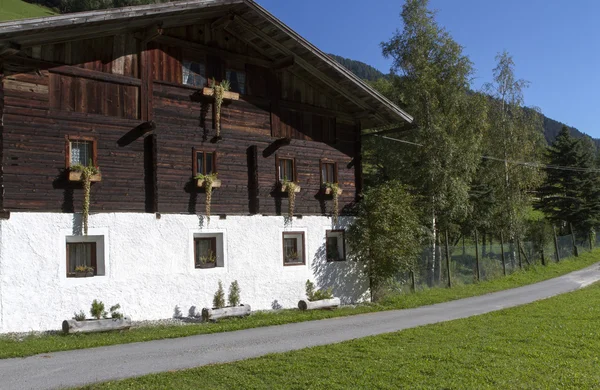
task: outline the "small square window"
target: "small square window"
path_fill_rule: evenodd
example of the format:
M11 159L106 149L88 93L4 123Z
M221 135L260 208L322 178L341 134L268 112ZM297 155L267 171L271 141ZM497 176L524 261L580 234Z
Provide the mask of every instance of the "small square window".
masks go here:
M182 63L182 80L183 84L188 85L199 87L203 87L207 86L206 70L206 66L204 62L185 60Z
M226 69L226 79L230 82L231 90L232 92L236 92L242 94L242 95L246 94L246 72L244 71L230 69Z
M195 151L195 161L194 174L197 175L201 174L206 175L213 174L211 173L216 173L216 152Z
M278 158L278 182L282 182L285 180L292 182L295 182L296 180L294 159Z
M326 162L322 162L321 165L321 182L322 184L329 183L337 183L338 179L337 178L337 164L333 163Z
M283 232L283 259L284 265L305 265L304 240L304 232Z
M326 253L327 261L345 261L345 232L342 230L330 230L326 232Z
M101 276L105 274L104 255L104 236L70 236L66 238L66 274L67 278L85 276Z
M196 237L194 240L194 250L195 268L213 268L217 266L217 237Z
M67 136L67 145L66 168L76 165L88 166L92 165L97 166L97 154L96 143L93 138L87 137Z

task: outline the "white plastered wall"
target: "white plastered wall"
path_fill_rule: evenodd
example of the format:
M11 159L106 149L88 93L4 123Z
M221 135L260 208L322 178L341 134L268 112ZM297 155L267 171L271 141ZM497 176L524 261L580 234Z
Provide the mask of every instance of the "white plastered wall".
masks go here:
M286 225L282 216L229 216L224 220L214 215L207 227L206 220L193 215L163 215L158 219L154 214L112 213L90 215L88 235L104 236L104 256L105 275L91 278L66 278L65 237L77 235L80 228L80 215L51 213L11 213L10 219L0 221L0 333L59 329L63 320L82 310L88 312L92 299L102 300L107 307L120 302L123 312L134 320L150 320L172 318L177 306L185 317L193 305L198 313L202 307L210 307L220 279L226 291L232 281L237 280L241 288L242 303L249 304L255 310L296 307L298 300L303 299L306 279L311 279L320 287L331 287L344 303L356 302L364 298L368 286L358 263L351 261L327 263L325 257L325 231L332 228L331 217L307 216ZM195 270L193 258L193 236L201 233L222 234L223 267ZM300 231L305 233L306 266L283 266L282 231ZM340 225L347 225L348 219L340 218Z

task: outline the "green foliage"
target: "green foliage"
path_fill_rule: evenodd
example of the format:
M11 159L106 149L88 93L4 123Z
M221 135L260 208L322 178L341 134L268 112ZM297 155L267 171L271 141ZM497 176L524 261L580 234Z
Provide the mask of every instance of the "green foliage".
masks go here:
M100 319L104 317L106 317L107 313L105 310L105 306L103 302L102 301L94 300L91 305L90 313L93 318Z
M111 318L116 319L121 319L124 317L123 314L118 311L121 307L120 304L116 303L118 304L111 306L109 310L111 315Z
M339 216L339 194L340 190L339 185L338 183L325 183L324 186L331 191L331 193L333 200L333 220L334 224L337 224Z
M84 196L82 207L82 211L83 227L84 235L88 235L88 223L90 202L91 182L91 176L95 175L100 173L100 168L94 165L90 159L88 166L84 166L81 164L76 164L70 167L70 170L76 172L81 172L81 180L83 184Z
M238 306L240 303L240 288L238 283L236 279L235 281L231 283L229 290L228 297L229 306Z
M396 32L388 42L382 43L383 54L393 60L393 68L400 76L393 79L395 89L403 92L395 95L403 100L397 102L415 117L416 128L405 134L406 139L422 146L395 144L391 146L389 142L379 139L375 140L379 162L384 167L387 178L398 179L414 188L419 197L419 209L423 210L423 222L431 226L432 235L439 227L446 228L452 223L463 220L470 212L469 194L470 184L481 157L481 134L486 125L486 110L484 98L469 91L469 83L473 75L472 62L462 53L462 47L452 39L448 32L435 22L435 13L429 10L427 0L407 0L402 9L403 30Z
M215 293L213 299L213 308L215 308L219 309L225 307L225 296L222 284L222 283L219 279L218 285L218 289Z
M349 389L401 388L416 389L596 389L600 381L596 354L600 347L596 320L600 317L600 306L594 303L600 299L600 284L582 290L526 305L483 315L330 345L277 354L226 364L212 365L181 371L149 375L101 385L108 390L160 388L196 389L200 380L205 388L237 388L315 389L322 388Z
M324 290L315 290L315 285L309 280L306 281L305 287L307 299L312 302L313 301L317 301L322 300L329 299L333 298L333 292L332 287Z
M204 181L204 186L206 194L205 213L206 211L207 221L210 222L211 211L212 195L212 191L214 182L218 179L218 173L213 173L205 175L203 174L199 174L194 177L195 179Z
M79 313L75 312L73 318L74 320L79 321L85 321L86 319L86 315L84 311L82 309Z
M576 139L571 136L568 128L564 126L554 142L546 149L549 166L567 166L572 168L568 170L547 168L547 179L539 190L540 199L536 204L537 208L543 211L554 224L565 227L571 224L579 231L587 233L600 224L600 174L597 170L594 145L587 138Z
M370 304L342 307L332 311L315 311L282 310L275 312L256 312L242 321L237 319L225 320L214 323L191 324L183 327L178 325L138 327L125 332L95 333L75 335L67 337L53 334L38 336L34 335L16 338L8 336L0 336L0 358L22 357L51 352L112 345L213 333L292 323L353 315L386 310L411 308L480 295L525 285L560 276L572 271L584 268L598 262L600 258L600 250L582 254L577 258L565 259L558 263L551 263L545 267L533 267L527 272L517 272L505 277L479 283L448 288L434 288L409 294L402 294L395 297L390 297L378 304Z
M0 21L5 21L37 17L44 17L51 16L55 14L54 10L49 9L45 7L19 0L3 0L0 3Z
M282 187L284 188L287 193L288 197L288 219L291 220L293 219L295 206L296 191L298 186L295 182L284 179L282 183Z
M372 295L377 291L379 284L395 274L401 272L413 270L415 265L416 255L420 247L420 229L417 211L414 206L414 199L398 181L392 181L368 190L364 195L364 199L359 203L357 217L348 230L349 246L352 250L352 255L355 259L366 263Z
M214 78L210 82L210 87L214 89L215 105L215 117L216 137L220 139L221 121L221 111L222 105L224 98L224 92L230 90L230 84L229 80L223 80L219 83L216 82Z

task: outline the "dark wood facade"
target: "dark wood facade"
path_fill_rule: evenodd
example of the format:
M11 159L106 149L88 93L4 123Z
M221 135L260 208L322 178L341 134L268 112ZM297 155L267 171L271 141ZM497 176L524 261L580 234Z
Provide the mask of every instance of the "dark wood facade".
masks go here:
M205 194L193 181L193 149L216 153L221 187L213 191L212 209L214 214L286 214L288 200L276 188L276 156L295 159L298 183L302 188L296 199L296 213L306 215L329 214L332 206L331 198L321 195L320 166L322 161L337 163L339 184L343 191L339 202L342 209L355 201L360 157L360 125L353 113L318 80L293 71L293 60L274 64L249 44L224 29L214 26L215 20L211 19L180 27L166 28L153 38L149 30L132 31L95 38L31 46L1 60L2 80L0 87L1 164L2 208L14 211L72 212L81 210L82 191L80 183L69 182L65 166L65 139L69 136L91 137L97 143L97 161L102 173L102 181L91 185L91 212L122 212L204 213ZM202 89L182 84L182 60L203 60L208 78L224 79L226 69L237 69L246 73L246 92L238 100L223 105L221 139L214 143L213 101L202 94ZM151 121L155 126L151 132L143 131ZM291 138L289 144L276 142L282 138Z

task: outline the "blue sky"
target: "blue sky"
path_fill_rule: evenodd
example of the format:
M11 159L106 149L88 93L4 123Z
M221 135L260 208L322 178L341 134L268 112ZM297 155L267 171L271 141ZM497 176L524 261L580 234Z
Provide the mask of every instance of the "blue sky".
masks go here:
M456 41L462 45L476 67L476 77L473 83L475 90L491 79L497 53L505 49L514 56L517 76L532 83L525 93L526 105L539 107L548 116L600 139L600 125L595 117L600 103L600 0L430 0L431 7L438 10L437 21L448 30ZM395 0L257 0L261 5L324 51L365 62L385 72L389 70L391 62L381 55L380 42L389 39L401 23L399 15L403 1Z

